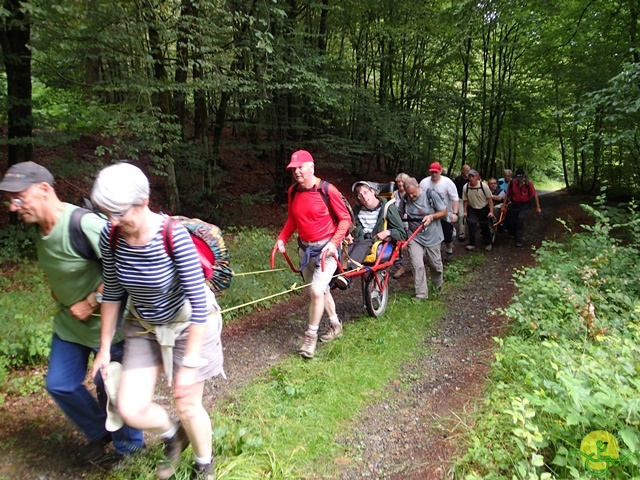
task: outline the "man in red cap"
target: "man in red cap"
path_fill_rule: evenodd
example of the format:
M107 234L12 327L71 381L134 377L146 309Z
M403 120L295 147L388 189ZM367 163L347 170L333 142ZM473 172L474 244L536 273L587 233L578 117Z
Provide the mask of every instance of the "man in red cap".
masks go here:
M453 181L449 178L442 175L442 166L437 162L432 162L429 170L430 176L423 179L420 183L420 188L424 191L432 189L439 193L444 200L447 208L448 214L446 218L441 219L441 224L444 237L444 242L446 255L444 259L445 263L451 261L453 254L453 239L454 225L458 220L459 197L457 188Z
M331 294L329 285L337 266L336 256L340 245L347 234L351 223L351 216L342 200L341 193L330 183L327 188L328 200L323 195L321 180L314 175L314 160L310 153L304 150L298 150L292 154L288 169L292 170L295 182L288 190L288 218L278 237L275 247L281 252L285 252L285 244L297 229L301 273L305 282L311 284L309 290L310 297L309 324L299 354L305 358L313 358L318 338L325 343L343 335L342 326L337 316L334 299ZM327 333L318 337L318 329L324 310L329 317L330 327Z

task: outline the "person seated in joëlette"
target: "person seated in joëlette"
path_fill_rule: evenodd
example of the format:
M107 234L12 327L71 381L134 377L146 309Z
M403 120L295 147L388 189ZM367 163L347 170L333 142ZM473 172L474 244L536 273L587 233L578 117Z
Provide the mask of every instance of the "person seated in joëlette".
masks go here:
M394 202L379 197L376 185L366 181L357 181L352 187L352 191L356 194L358 201L353 210L356 218L356 223L353 235L353 242L349 248L349 268L355 268L362 263L369 253L374 242L378 240L385 241L407 240L407 232L402 223L402 219Z

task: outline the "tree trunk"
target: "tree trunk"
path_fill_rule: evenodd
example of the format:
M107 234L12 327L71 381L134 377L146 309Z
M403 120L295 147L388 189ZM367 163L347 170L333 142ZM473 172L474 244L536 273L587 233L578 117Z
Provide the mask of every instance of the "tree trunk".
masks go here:
M567 155L562 127L562 118L560 115L556 115L556 124L558 135L563 170L563 174L566 188L569 188L569 184L567 162ZM559 106L560 102L560 96L558 82L554 82L556 102Z
M327 25L328 16L329 8L328 10L329 0L322 0L321 5L320 20L318 34L318 49L323 55L326 51L327 43L327 32L328 30Z
M469 67L472 44L472 39L470 35L465 42L465 52L463 56L464 77L463 78L461 96L462 94L461 124L462 132L461 143L462 141L461 156L461 163L463 166L466 162L467 156L468 130L468 121L467 117L468 99L469 71Z
M174 162L163 147L159 154L165 162L164 168L167 175L166 186L168 207L170 211L175 212L180 211L180 201ZM159 85L165 84L168 77L163 53L160 44L160 36L157 30L150 26L148 30L151 55L154 63L154 76ZM170 114L170 107L171 103L169 90L162 89L154 95L154 105L160 109L162 122L167 122ZM166 134L162 133L162 145L166 144Z
M30 39L30 20L29 15L21 10L21 5L29 2L16 0L5 0L4 9L9 12L9 16L4 17L4 23L0 31L0 40L7 79L7 104L8 126L8 165L33 160L32 134L33 130L32 102L31 63L31 52L28 46Z

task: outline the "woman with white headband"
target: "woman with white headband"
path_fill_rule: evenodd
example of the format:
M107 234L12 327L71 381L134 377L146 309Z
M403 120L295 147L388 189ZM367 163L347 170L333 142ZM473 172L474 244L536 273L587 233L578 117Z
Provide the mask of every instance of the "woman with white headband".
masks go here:
M220 374L224 376L220 332L222 324L219 307L212 292L205 286L204 277L195 247L186 229L177 223L169 233L173 239L172 255L168 253L165 242L167 216L149 210L149 181L140 169L128 163L119 163L105 168L99 174L92 190L92 200L110 219L101 234L100 243L103 264L104 286L101 309L102 323L101 348L94 362L93 375L100 370L104 377L110 362L109 347L116 326L117 314L121 300L128 293L130 313L124 325L125 349L117 401L118 412L128 425L156 433L163 439L166 460L159 465L156 474L158 479L167 479L175 473L183 450L191 443L195 458L195 479L214 479L215 471L212 450L212 430L210 418L202 403L205 380ZM156 382L163 368L170 386L173 380L173 394L179 422L172 421L166 409L153 401Z

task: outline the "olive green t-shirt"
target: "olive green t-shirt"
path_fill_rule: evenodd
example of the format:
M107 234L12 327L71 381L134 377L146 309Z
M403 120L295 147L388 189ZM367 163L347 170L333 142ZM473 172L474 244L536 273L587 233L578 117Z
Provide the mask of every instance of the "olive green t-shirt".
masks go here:
M36 242L39 263L45 274L49 285L57 301L57 306L53 322L53 330L61 339L94 348L100 346L100 317L95 314L85 321L80 321L71 315L69 308L74 304L84 299L102 283L102 275L101 266L97 261L85 259L78 254L72 245L69 232L69 225L72 212L78 207L65 203L65 209L48 236L38 235ZM96 254L100 259L100 251L98 247L99 235L106 221L94 213L86 213L81 220L81 227Z

